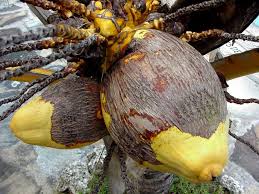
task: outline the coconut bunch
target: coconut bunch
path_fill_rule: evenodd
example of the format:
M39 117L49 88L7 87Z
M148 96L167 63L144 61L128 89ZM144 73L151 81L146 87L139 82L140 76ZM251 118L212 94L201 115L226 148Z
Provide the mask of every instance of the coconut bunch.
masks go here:
M105 75L100 85L95 79L72 75L57 81L50 86L40 95L35 97L16 112L11 121L10 126L14 134L20 139L27 143L57 148L73 148L88 145L100 139L109 133L120 149L124 151L132 158L140 164L157 171L174 173L181 175L194 182L200 182L209 181L220 174L228 159L227 145L228 129L229 124L227 116L226 100L218 76L212 67L197 50L173 35L154 30L137 30L125 52L125 56L118 61Z

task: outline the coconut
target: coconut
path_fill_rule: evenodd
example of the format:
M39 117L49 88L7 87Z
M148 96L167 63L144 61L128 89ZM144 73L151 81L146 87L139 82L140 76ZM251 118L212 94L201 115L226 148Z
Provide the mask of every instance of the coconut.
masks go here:
M75 148L87 145L97 141L107 134L106 128L102 118L100 100L99 85L96 80L90 78L86 78L74 76L69 76L68 78L62 79L48 87L42 94L34 98L15 112L10 123L10 127L15 136L26 143L56 148Z
M215 71L197 50L174 36L163 32L154 30L138 30L135 34L133 40L129 46L131 52L123 58L106 74L101 91L101 97L102 111L106 126L110 134L119 147L141 164L154 170L173 173L183 176L194 182L210 181L215 177L220 175L228 159L228 148L227 144L228 130L227 105L222 87Z

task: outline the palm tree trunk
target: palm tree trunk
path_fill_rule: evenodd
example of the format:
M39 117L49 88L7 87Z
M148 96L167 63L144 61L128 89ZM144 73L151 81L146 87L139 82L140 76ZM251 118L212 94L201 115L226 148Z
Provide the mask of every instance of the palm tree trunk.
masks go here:
M236 78L254 73L259 72L259 48L256 48L251 50L226 57L217 61L213 62L212 65L216 72L220 72L221 73L225 76L226 80L230 80Z
M150 170L142 166L125 154L125 156L123 159L126 165L126 173L127 177L122 179L123 175L121 172L121 164L118 147L114 152L111 160L109 164L108 174L110 193L113 194L121 194L125 193L130 194L165 194L169 193L170 186L172 182L173 176L172 174L162 173L155 171ZM104 137L105 146L110 145L111 139L110 137Z

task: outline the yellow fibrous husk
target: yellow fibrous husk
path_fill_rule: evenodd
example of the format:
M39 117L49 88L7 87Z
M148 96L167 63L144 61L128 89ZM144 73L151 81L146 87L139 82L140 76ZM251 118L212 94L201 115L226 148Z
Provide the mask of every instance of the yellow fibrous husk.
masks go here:
M228 131L229 123L227 119L225 123L220 123L216 131L209 139L198 136L192 136L191 134L182 132L176 127L172 127L167 130L160 133L155 137L151 141L151 146L153 150L156 155L157 160L161 162L164 165L153 165L147 162L142 163L148 167L158 171L175 173L180 175L184 175L188 179L193 182L204 182L212 180L213 177L217 177L221 174L223 169L227 162L228 158Z
M57 148L63 149L68 147L64 145L59 144L52 140L51 135L52 120L51 119L54 110L54 106L50 102L46 101L39 96L28 103L18 110L14 115L10 123L10 127L13 133L19 139L28 144L38 145L43 146ZM81 147L89 144L93 142L90 142L83 145L79 144L72 147L71 148Z

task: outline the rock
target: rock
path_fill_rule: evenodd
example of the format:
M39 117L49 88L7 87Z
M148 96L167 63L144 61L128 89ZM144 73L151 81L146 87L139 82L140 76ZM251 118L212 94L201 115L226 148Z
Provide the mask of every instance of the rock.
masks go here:
M224 187L233 192L236 194L258 194L259 192L259 183L244 169L233 162L229 162L229 163L225 169L223 174L219 179L220 182Z
M27 31L33 28L41 26L42 24L38 18L32 13L27 5L17 0L4 0L0 1L0 30L14 28L19 28L22 32Z
M88 181L91 176L88 170L87 161L76 161L72 163L64 169L62 171L60 176L60 180L57 187L57 190L61 192L68 190L72 193L82 192L86 190Z
M231 191L235 193L243 193L244 191L243 186L241 185L234 179L230 176L226 175L224 175L221 177L221 181L220 182L222 186L226 188L230 191Z
M259 156L246 145L238 141L237 141L235 145L235 148L233 154L232 154L230 159L237 164L243 168L253 176L255 180L259 181ZM255 128L252 126L253 127L249 130L242 136L241 137L248 142L250 142L250 144L258 150L259 150L259 140L256 136L255 132Z
M257 124L254 126L254 130L257 138L259 139L259 124Z
M10 143L8 147L2 147L0 153L0 194L14 194L25 193L32 194L37 193L52 194L54 193L53 186L53 181L46 176L41 171L38 167L37 162L37 158L38 154L35 151L32 146L20 142L16 142L12 146Z
M258 166L259 156L252 151L248 146L242 143L231 137L229 139L229 149L230 161L223 174L220 179L221 184L228 189L234 192L234 193L255 194L259 193L259 170ZM228 108L231 121L232 119L231 129L232 133L233 133L249 142L254 146L258 148L258 138L256 135L257 131L258 115L258 110L259 105L255 104L240 105L234 104L228 104ZM259 98L258 83L248 77L242 77L228 82L229 86L230 86L228 90L233 96L241 98L252 98L250 97Z
M13 6L18 0L2 0L0 3L0 9L5 9Z
M102 143L102 140L95 144L90 146L89 149L91 150L87 155L80 159L69 164L63 168L59 174L59 177L57 187L57 191L62 192L69 191L69 192L74 194L84 192L87 190L88 181L92 178L93 172L95 172L101 169L102 169L102 163L104 158L106 154L103 142Z

